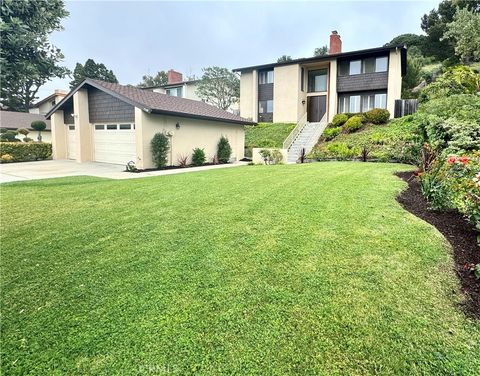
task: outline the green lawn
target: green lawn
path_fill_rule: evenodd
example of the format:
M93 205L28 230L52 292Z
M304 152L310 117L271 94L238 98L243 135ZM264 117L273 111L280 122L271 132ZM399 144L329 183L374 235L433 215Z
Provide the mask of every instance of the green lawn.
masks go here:
M245 126L245 139L246 155L251 156L251 150L255 147L282 147L283 143L295 126L297 124L285 123L259 123L255 126Z
M409 166L382 164L334 162L303 165L253 166L123 181L81 177L9 184L1 187L2 221L1 244L1 368L4 374L66 375L239 374L266 375L308 374L343 375L388 374L422 375L445 374L479 375L480 371L480 323L466 319L457 305L461 301L450 252L442 236L432 227L402 209L394 198L407 185L391 173Z

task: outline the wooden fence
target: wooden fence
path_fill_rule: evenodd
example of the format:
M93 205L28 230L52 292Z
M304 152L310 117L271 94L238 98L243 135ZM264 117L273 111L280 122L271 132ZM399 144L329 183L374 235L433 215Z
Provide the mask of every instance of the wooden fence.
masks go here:
M402 99L398 100L395 100L394 115L395 118L397 118L415 113L417 111L418 105L418 100L416 99Z

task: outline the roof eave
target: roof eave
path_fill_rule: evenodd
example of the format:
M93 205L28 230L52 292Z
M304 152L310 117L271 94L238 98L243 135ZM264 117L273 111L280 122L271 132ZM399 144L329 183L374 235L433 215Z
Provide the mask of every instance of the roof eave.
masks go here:
M226 123L230 123L242 125L254 125L257 123L250 121L246 120L242 120L228 119L210 116L199 115L195 114L185 113L173 111L160 110L152 109L151 113L157 114L174 116L188 118L192 118L204 120L216 121Z

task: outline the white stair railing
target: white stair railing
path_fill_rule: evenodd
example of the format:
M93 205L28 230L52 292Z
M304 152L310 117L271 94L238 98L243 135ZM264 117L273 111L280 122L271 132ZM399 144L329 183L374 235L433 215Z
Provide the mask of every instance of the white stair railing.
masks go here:
M302 130L306 124L307 122L307 113L305 113L300 119L295 127L290 133L283 143L283 149L289 149L293 143L295 139Z

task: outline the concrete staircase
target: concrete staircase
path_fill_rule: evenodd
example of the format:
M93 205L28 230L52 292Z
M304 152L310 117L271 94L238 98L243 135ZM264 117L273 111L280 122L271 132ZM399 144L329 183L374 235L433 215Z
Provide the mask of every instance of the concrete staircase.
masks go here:
M305 154L309 153L318 141L319 138L323 132L327 125L326 116L319 122L306 122L293 140L291 144L288 148L288 163L296 163L300 157L303 149L305 149Z

